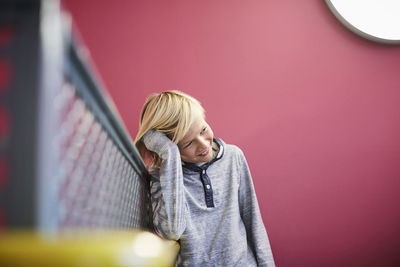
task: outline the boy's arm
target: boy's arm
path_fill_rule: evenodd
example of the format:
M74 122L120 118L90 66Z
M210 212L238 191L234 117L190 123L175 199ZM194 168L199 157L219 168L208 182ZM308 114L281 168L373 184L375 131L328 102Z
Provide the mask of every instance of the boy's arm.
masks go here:
M248 165L242 150L241 152L239 157L241 172L239 190L239 203L240 213L246 229L248 243L252 250L259 266L275 266L274 260L266 230L262 219L257 200L253 183Z
M164 134L157 131L151 130L146 133L142 139L147 149L158 154L162 161L161 165L156 173L152 173L151 194L153 213L153 222L156 232L166 239L178 240L186 228L185 213L186 206L184 196L183 176L180 156L178 147Z

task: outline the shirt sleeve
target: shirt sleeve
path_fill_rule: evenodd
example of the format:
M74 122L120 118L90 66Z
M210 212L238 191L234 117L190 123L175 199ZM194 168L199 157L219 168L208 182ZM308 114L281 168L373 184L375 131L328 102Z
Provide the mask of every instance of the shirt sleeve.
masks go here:
M259 266L269 266L267 267L275 266L274 260L267 233L261 216L257 199L248 164L242 151L240 150L239 156L240 172L239 197L239 203L240 213L246 229L248 243L254 255Z
M185 218L186 212L186 207L184 195L183 175L180 156L178 147L174 143L170 142L158 149L157 154L161 157L162 161L159 168L153 168L150 170L151 178L150 187L153 215L153 222L155 230L158 234L164 238L174 240L179 240L186 227L186 222Z

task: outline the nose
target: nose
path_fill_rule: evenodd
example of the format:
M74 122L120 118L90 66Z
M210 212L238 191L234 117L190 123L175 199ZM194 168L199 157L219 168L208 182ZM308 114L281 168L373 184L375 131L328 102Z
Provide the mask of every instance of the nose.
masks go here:
M200 137L199 140L199 144L200 152L207 148L208 148L209 144L209 143L204 137Z

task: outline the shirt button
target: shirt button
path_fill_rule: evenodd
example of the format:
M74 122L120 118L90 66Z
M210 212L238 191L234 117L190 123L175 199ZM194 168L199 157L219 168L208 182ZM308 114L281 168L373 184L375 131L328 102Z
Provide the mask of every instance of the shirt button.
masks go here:
M206 170L201 171L203 172L204 175L206 172Z
M208 189L210 189L210 185L207 184L206 187Z

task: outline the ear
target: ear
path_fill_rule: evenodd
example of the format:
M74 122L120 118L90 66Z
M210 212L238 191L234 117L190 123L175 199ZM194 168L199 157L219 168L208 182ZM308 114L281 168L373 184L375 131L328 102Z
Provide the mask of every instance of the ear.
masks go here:
M146 149L143 154L143 160L147 169L149 169L153 163L153 157L152 152Z
M142 158L146 168L149 169L149 168L153 163L153 155L151 151L147 150L143 142L139 141L136 145L137 148Z

